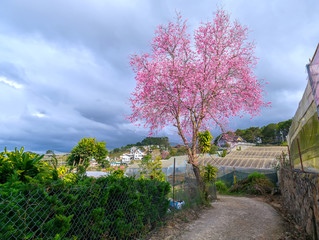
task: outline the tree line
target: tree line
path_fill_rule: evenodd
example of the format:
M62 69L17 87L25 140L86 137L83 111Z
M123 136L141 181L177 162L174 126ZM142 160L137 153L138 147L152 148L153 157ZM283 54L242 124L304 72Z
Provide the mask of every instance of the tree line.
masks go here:
M116 153L128 151L131 147L137 146L140 147L153 145L158 146L160 146L160 148L168 149L170 146L169 140L168 137L146 137L140 142L135 143L137 144L129 144L120 148L116 148L112 150L112 153Z
M285 142L292 122L292 118L288 120L277 123L271 123L267 125L260 128L258 127L250 127L246 129L236 129L235 134L241 137L248 142L253 143L274 144ZM218 136L215 141L215 143L216 143L218 139L220 136Z

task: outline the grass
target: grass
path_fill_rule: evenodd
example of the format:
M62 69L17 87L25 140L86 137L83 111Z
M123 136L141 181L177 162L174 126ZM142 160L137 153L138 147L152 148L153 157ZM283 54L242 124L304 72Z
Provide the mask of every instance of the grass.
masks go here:
M221 181L217 181L216 184L216 188L219 194L226 195L238 196L251 195L262 195L269 194L273 188L275 186L274 185L265 175L260 173L255 172L251 174L247 177L247 178L237 182L237 183L229 187L223 182Z
M231 187L228 191L234 193L243 193L257 195L262 195L269 194L275 185L263 174L258 173L254 173L250 174L247 178L240 181Z
M228 188L225 183L224 183L220 180L218 181L216 181L215 186L216 186L216 190L220 193L226 193L228 190Z
M222 195L238 196L242 196L247 195L243 192L230 192L229 190L230 188L223 182L219 180L215 183L216 185L216 189L219 194Z

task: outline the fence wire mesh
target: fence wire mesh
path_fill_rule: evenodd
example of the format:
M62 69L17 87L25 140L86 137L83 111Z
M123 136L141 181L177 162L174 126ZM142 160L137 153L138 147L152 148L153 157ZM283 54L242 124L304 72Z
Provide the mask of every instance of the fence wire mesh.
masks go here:
M257 172L265 175L269 180L275 184L279 183L278 182L278 178L276 169L262 169L244 168L224 167L219 167L218 177L217 175L216 181L220 181L219 180L223 182L229 186L234 185L235 181L239 181L245 179L251 174L255 172Z
M182 164L182 166L175 169L179 169L175 173L175 180L174 178L174 174L167 177L168 181L174 189L174 197L173 195L173 191L171 191L170 196L174 201L181 201L185 202L186 207L191 207L198 206L202 205L205 198L197 181L194 173L192 165L188 164ZM207 183L205 185L208 196L207 200L212 200L217 198L215 184L214 180L213 182Z
M174 197L172 190L169 194L171 201L184 201L187 208L188 207L198 206L203 204L203 199L206 196L202 196L202 192L194 174L192 165L187 163L187 156L180 156L171 158L171 161L163 161L164 163L162 167L162 170L166 177L166 181L174 188ZM211 182L206 184L206 189L208 193L210 199L216 199L216 193L215 182ZM131 167L126 170L125 174L129 176L134 176L138 178L140 174L141 169L136 167ZM175 169L174 167L174 158L176 159Z
M137 181L133 178L125 178L111 182L103 181L109 177L103 177L82 186L72 187L55 186L51 187L33 187L22 189L16 188L0 188L0 239L144 239L148 232L155 226L157 222L161 221L167 212L169 204L168 196L173 201L183 201L187 207L192 207L203 203L204 196L196 180L192 166L185 161L180 162L175 169L169 166L162 170L166 173L166 182L161 182L150 180ZM217 179L232 185L235 179L238 181L245 178L253 172L263 173L275 183L277 182L277 174L275 170L268 169L248 169L225 167L219 167ZM210 199L216 199L216 189L213 181L206 186ZM134 170L126 173L132 175L139 172ZM174 190L170 191L169 183Z
M147 232L153 228L157 221L160 221L167 211L169 203L166 196L169 190L159 183L159 185L154 181L144 181L137 185L132 182L110 184L100 184L96 186L84 186L76 188L60 189L40 188L32 190L16 191L14 189L7 191L1 189L0 202L0 239L8 240L13 239L143 239Z

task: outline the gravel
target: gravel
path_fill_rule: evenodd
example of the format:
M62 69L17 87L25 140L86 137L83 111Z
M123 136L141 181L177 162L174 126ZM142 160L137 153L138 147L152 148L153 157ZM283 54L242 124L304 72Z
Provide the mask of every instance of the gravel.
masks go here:
M198 239L235 240L260 239L264 240L279 239L284 232L284 221L277 211L272 207L266 203L253 198L228 196L219 196L218 201L212 203L212 208L208 209L202 213L198 219L186 225L182 233L177 236L172 236L165 238L168 239L193 240Z

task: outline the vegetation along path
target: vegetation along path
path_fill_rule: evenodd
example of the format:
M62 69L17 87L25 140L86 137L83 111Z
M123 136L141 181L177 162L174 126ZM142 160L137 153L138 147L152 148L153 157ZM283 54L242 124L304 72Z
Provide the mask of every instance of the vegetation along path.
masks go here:
M283 233L284 229L284 221L274 208L266 203L253 198L228 196L219 196L219 200L212 203L212 207L203 213L201 215L197 220L187 225L182 234L174 239L192 240L197 239L213 239L224 240L241 239L245 240L250 239L279 239Z

